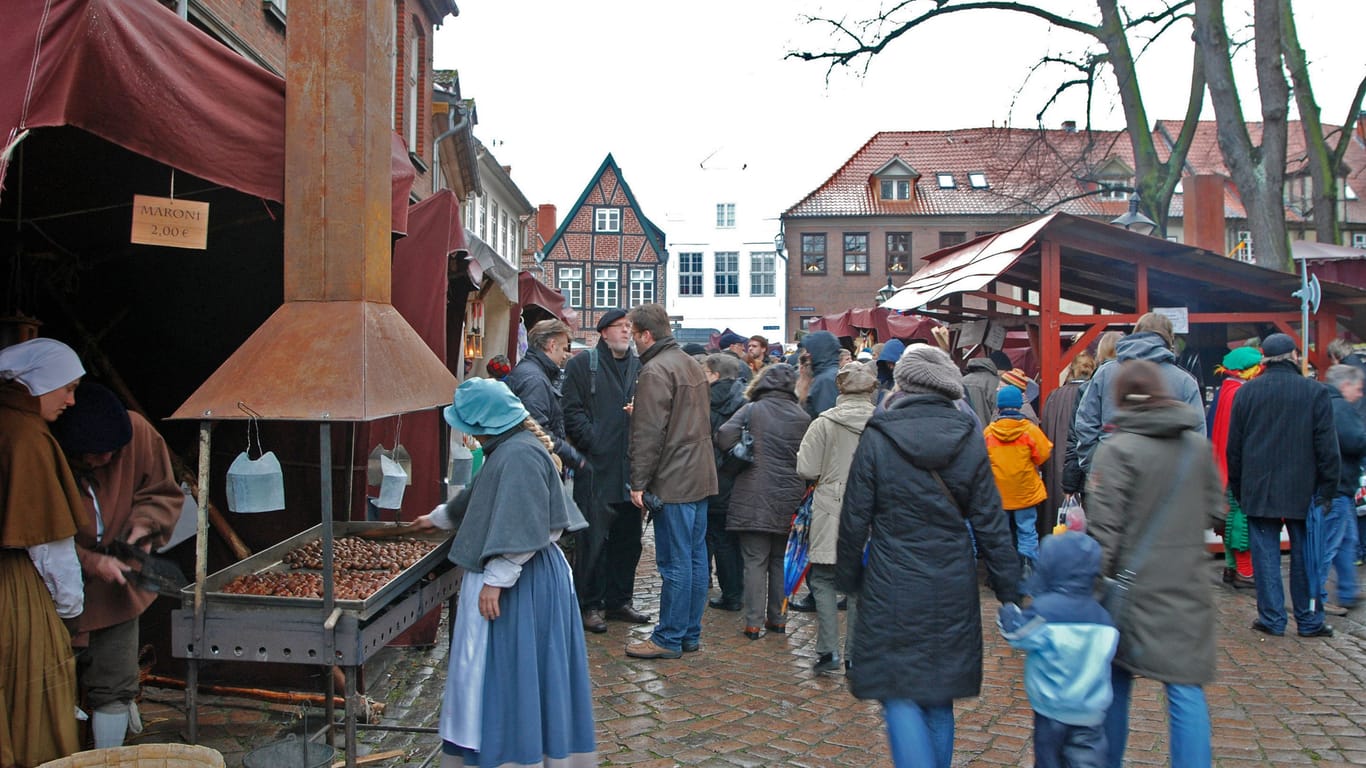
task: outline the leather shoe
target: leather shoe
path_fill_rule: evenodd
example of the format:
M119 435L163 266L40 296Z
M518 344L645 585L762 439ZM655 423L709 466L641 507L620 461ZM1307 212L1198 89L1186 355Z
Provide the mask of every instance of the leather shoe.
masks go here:
M590 609L582 612L582 623L585 630L594 633L603 633L607 632L608 628L602 611L597 609Z
M651 640L647 639L630 643L625 648L625 654L630 657L644 659L679 659L682 654L682 650L671 650L657 645Z
M814 601L814 597L809 594L806 596L789 602L788 608L794 611L807 613L814 612L816 609Z
M769 622L765 622L765 627L770 633L777 634L786 634L786 628L785 624L777 624Z
M1279 637L1283 635L1283 632L1278 632L1274 631L1269 627L1258 620L1254 620L1251 625L1251 629L1269 635Z
M814 664L812 668L814 673L823 673L838 670L840 666L840 660L838 656L831 652L822 654Z
M743 631L744 636L751 640L758 640L762 635L762 630L757 627L747 627Z
M722 598L711 598L708 603L711 608L726 611L739 612L742 608L740 602L736 602L728 601Z
M1321 627L1314 631L1306 633L1302 632L1298 633L1300 637L1309 638L1317 638L1315 637L1330 638L1335 635L1333 627L1327 624L1323 624Z
M1256 589L1255 577L1244 576L1235 571L1231 584L1236 589Z
M605 612L604 616L606 620L621 621L636 624L644 624L651 623L652 619L651 617L635 609L630 604L614 608L608 608Z
M684 640L681 647L683 653L692 653L700 650L700 641L693 640L695 641Z

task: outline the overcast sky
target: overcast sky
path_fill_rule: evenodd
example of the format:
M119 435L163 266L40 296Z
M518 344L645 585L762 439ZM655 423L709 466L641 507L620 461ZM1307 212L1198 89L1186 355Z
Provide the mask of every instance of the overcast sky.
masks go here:
M1062 73L1029 73L1042 54L1077 51L1079 37L1016 13L985 11L941 18L902 37L868 65L827 74L826 63L783 59L790 50L825 50L834 44L827 30L800 17L838 14L862 19L875 4L867 0L694 0L686 4L628 0L459 0L460 13L436 33L435 67L459 70L462 95L476 100L479 122L474 133L506 165L529 200L556 204L562 217L610 151L648 216L661 224L699 193L676 182L711 157L746 166L772 195L759 203L773 217L818 186L877 131L960 128L1007 124L1027 128ZM1325 122L1340 123L1359 79L1366 73L1366 48L1358 39L1366 23L1366 4L1358 0L1296 0L1297 25ZM1179 119L1184 113L1190 64L1189 35L1184 32L1140 59L1140 78L1150 119ZM1102 97L1091 115L1097 128L1123 128L1118 102ZM1245 113L1251 121L1260 116L1250 64L1239 70ZM1045 123L1055 128L1065 119L1085 120L1083 102L1078 97L1050 110ZM1045 0L1085 20L1097 15L1092 0ZM1242 23L1243 0L1227 0L1230 29ZM1214 119L1206 98L1206 119Z

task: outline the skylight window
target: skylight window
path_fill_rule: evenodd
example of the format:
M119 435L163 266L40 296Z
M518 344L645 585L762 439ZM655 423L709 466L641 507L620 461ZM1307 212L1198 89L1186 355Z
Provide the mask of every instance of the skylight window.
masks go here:
M970 185L973 189L984 189L988 187L987 178L985 172L972 172L968 173Z
M954 189L956 186L954 178L952 173L941 172L937 174L937 179L939 188L944 189Z
M1346 184L1343 185L1345 200L1358 200L1358 195L1350 185Z

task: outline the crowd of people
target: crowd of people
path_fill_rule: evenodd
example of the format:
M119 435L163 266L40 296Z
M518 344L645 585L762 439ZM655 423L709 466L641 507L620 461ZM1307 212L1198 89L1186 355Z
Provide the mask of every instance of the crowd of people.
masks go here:
M1337 612L1354 606L1363 541L1357 509L1366 445L1362 359L1344 341L1334 341L1324 383L1303 375L1295 339L1279 333L1230 350L1216 370L1223 380L1206 408L1195 378L1178 363L1171 321L1157 313L1142 316L1131 331L1100 336L1095 352L1070 350L1070 366L1042 405L1037 382L998 351L957 360L945 340L893 340L856 353L827 331L809 333L789 359L772 358L765 338L723 335L717 353L680 347L661 305L603 312L595 348L570 356L571 328L553 319L532 326L524 358L461 384L443 415L450 427L480 443L486 460L467 488L412 525L456 530L450 557L463 571L440 720L444 765L594 765L597 760L585 637L617 622L654 627L623 649L633 659L674 660L703 649L704 610L738 613L735 632L750 640L786 632L792 594L783 565L797 507L809 503L807 597L816 617L814 674L844 671L852 695L881 703L894 764L948 768L954 747L954 700L979 695L983 682L979 563L998 602L998 631L1026 655L1024 684L1034 709L1036 766L1122 766L1134 677L1164 684L1173 765L1211 765L1211 725L1202 687L1215 675L1214 591L1205 578L1205 530L1212 526L1226 543L1225 585L1256 590L1254 631L1281 636L1289 623L1281 577L1281 529L1288 532L1291 614L1302 637L1332 637L1325 619L1331 573ZM113 745L137 727L137 616L147 604L109 543L148 549L164 543L181 507L165 446L147 422L86 375L74 351L40 338L0 352L0 480L7 489L0 511L0 607L8 624L34 630L0 634L0 763L27 767L76 750L76 690L80 676L96 746ZM659 617L636 609L634 589L647 524L653 524ZM1054 525L1063 507L1085 507L1085 532Z

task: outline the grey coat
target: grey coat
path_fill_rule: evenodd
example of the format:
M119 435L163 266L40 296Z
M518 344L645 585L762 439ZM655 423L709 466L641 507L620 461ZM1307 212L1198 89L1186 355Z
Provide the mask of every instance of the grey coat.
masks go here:
M736 477L727 514L727 530L786 534L791 526L792 516L805 493L806 483L796 473L797 452L810 420L793 393L797 371L784 363L763 369L746 392L750 401L717 430L716 439L718 447L724 451L738 442L743 423L747 420L754 443L755 462Z
M973 358L967 362L965 375L963 376L964 398L971 407L982 425L989 424L996 416L996 395L1000 385L999 372L995 364L988 358Z
M865 425L874 413L874 407L866 393L840 394L834 407L824 412L811 423L802 440L797 457L797 474L807 481L817 481L812 503L812 517L809 529L809 558L811 563L832 565L836 563L839 522L849 468Z
M1148 409L1118 410L1114 417L1116 432L1097 449L1087 484L1086 507L1089 531L1103 547L1102 574L1109 575L1129 565L1128 555L1151 526L1161 500L1173 493L1159 530L1142 563L1138 563L1128 608L1116 621L1121 636L1115 663L1139 675L1172 684L1199 685L1212 681L1215 673L1215 617L1203 533L1212 520L1224 517L1224 496L1209 442L1196 429L1202 418L1194 410L1176 404ZM1176 464L1190 462L1183 476ZM1180 478L1174 493L1171 485Z

